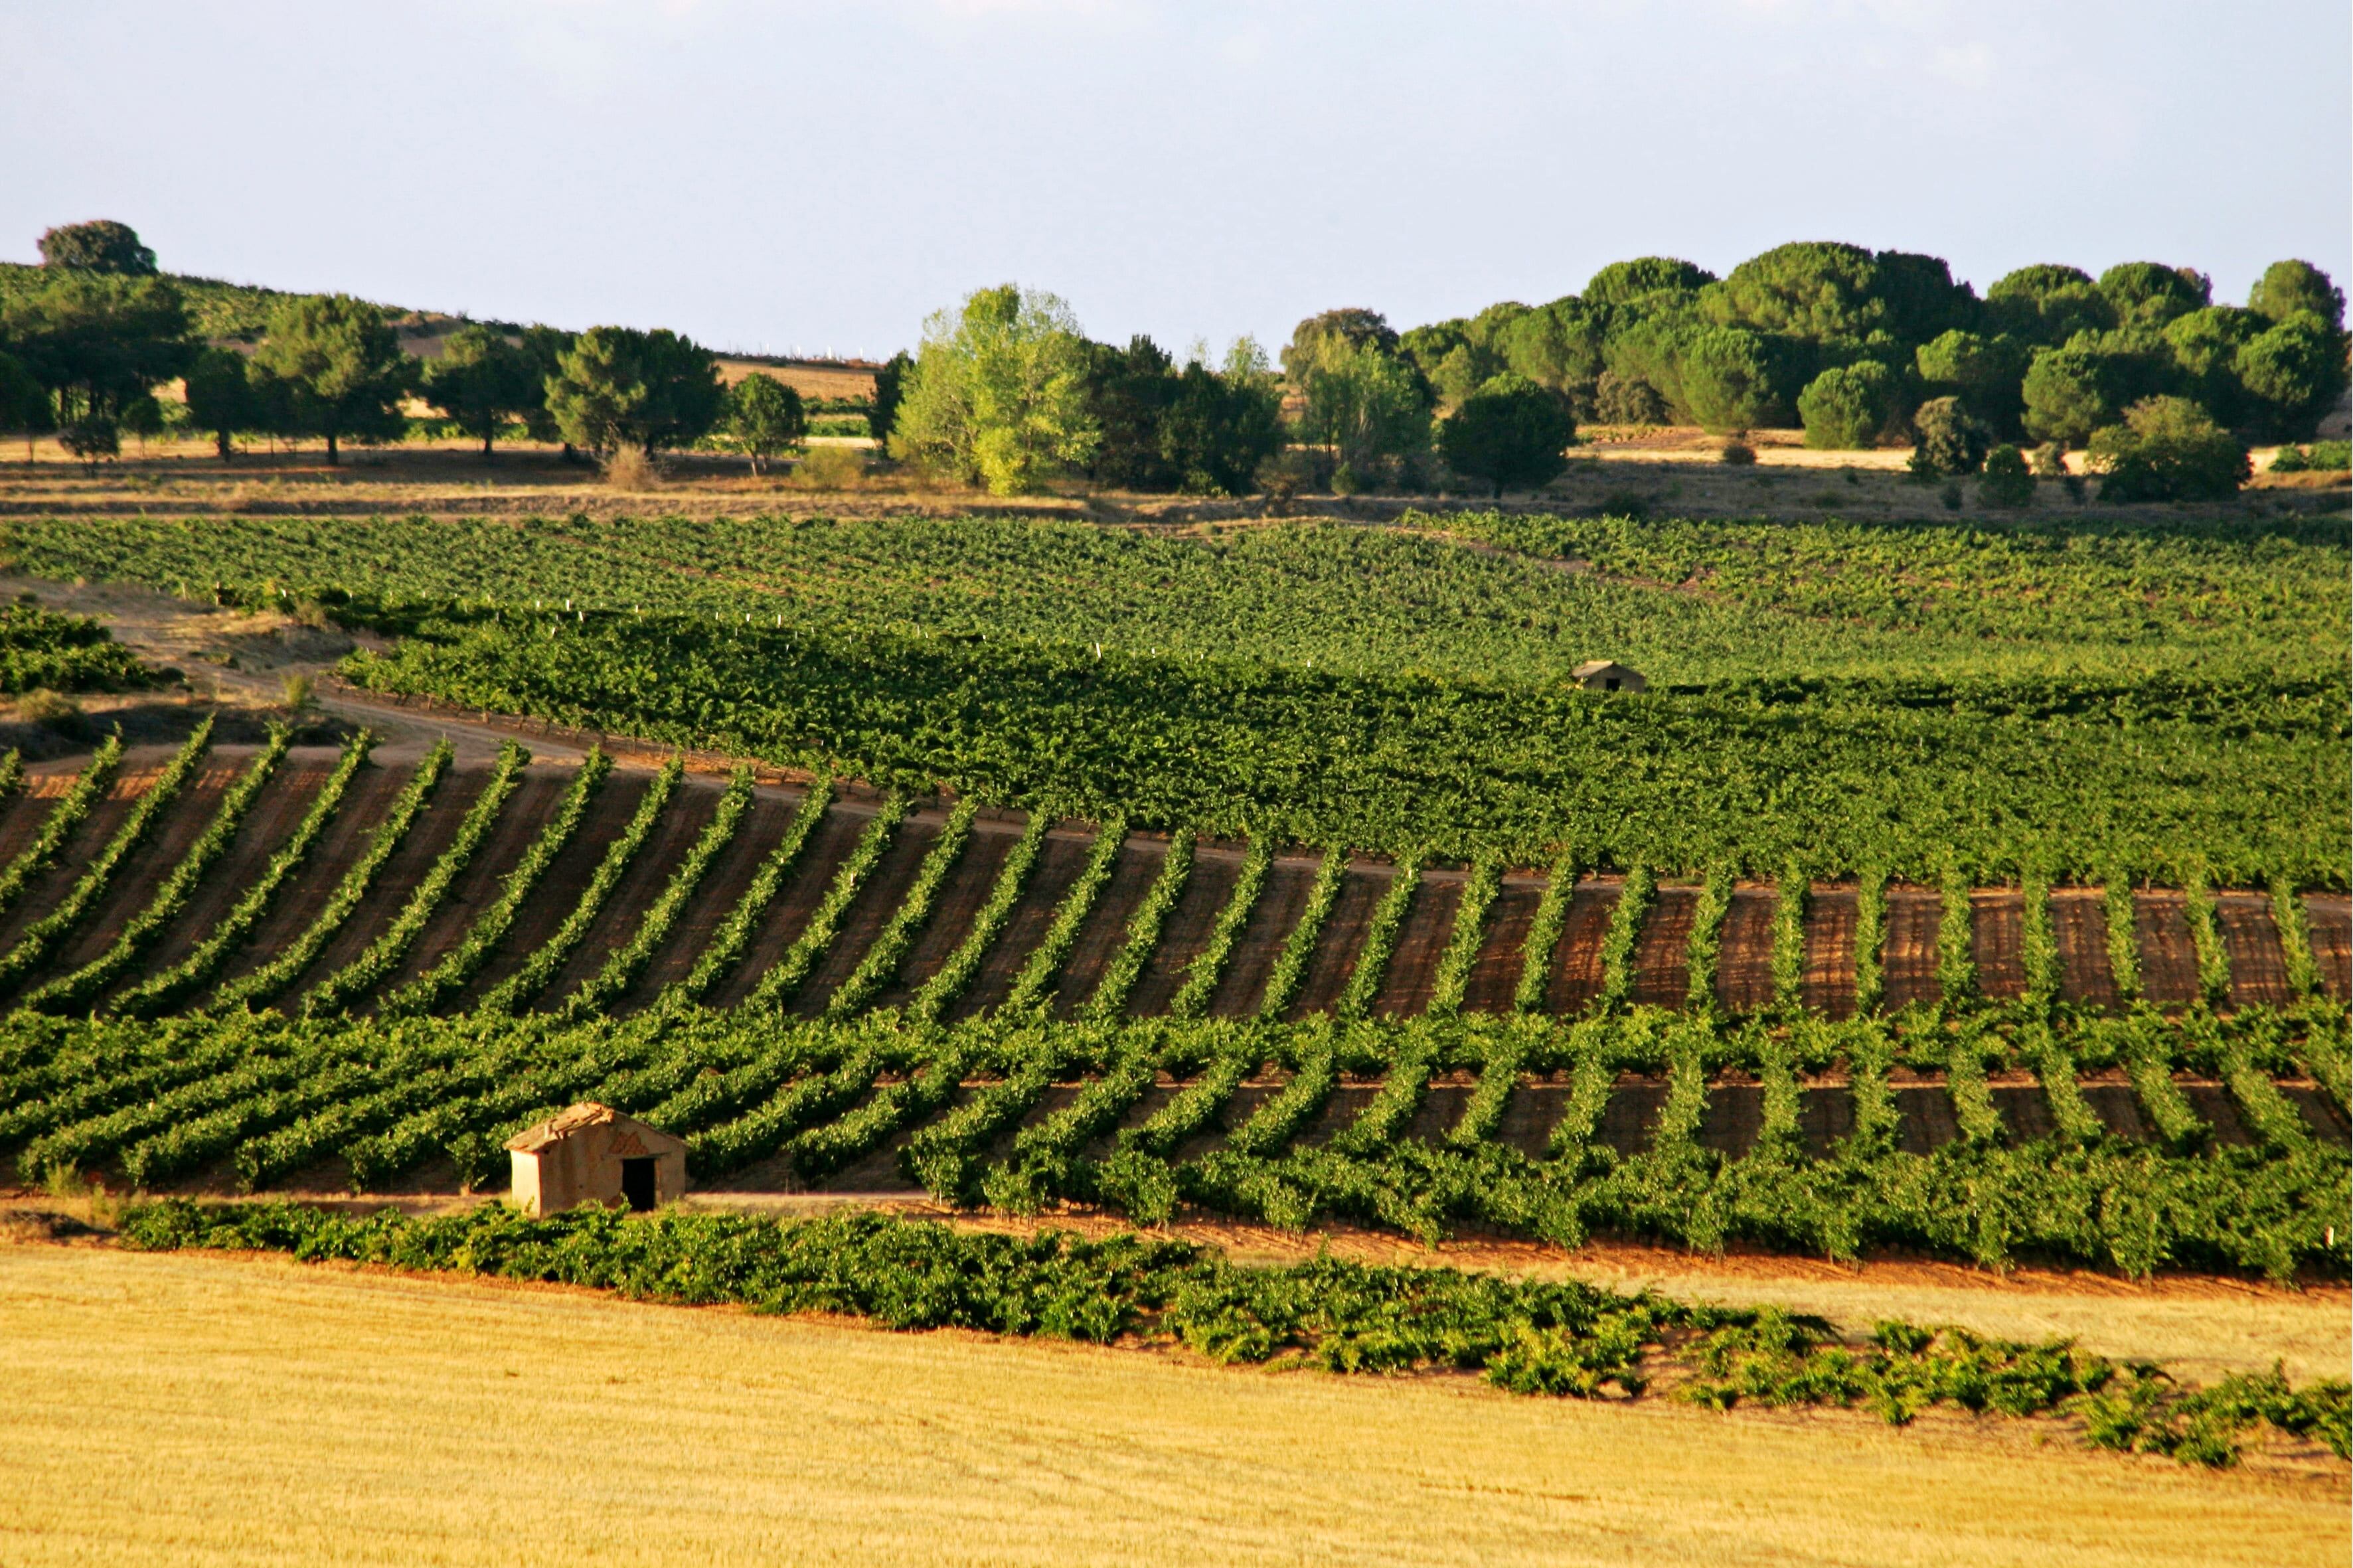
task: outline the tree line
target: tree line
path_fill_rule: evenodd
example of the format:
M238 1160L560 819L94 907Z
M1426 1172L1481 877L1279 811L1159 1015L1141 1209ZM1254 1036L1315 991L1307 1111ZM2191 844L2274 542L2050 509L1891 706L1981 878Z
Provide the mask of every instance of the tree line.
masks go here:
M1607 265L1577 293L1535 308L1513 301L1400 332L1372 310L1332 310L1301 321L1275 362L1246 337L1216 360L1199 344L1181 362L1146 336L1120 346L1089 340L1061 299L1009 285L980 289L926 321L920 345L878 371L868 428L893 457L1007 494L1075 474L1122 489L1205 492L1536 488L1559 474L1579 424L1692 425L1724 435L1797 423L1819 448L1909 443L1924 476L1987 472L1989 496L2014 493L2082 447L2117 499L2226 493L2244 478L2248 441L2302 439L2347 387L2343 290L2309 262L2274 263L2242 306L2214 304L2211 279L2189 268L2132 261L2098 275L2053 263L2017 268L1979 295L1935 257L1810 241L1777 247L1718 277L1683 259L1651 257ZM396 437L414 396L490 448L507 429L601 455L633 447L649 454L721 435L759 464L796 446L808 426L798 394L771 376L723 388L711 351L667 330L460 327L431 363L405 357L381 310L345 296L282 296L250 353L200 342L153 255L126 226L100 221L44 235L42 286L0 304L0 426L56 432L69 450L95 458L159 421L154 388L183 378L190 420L228 452L235 431L345 440Z

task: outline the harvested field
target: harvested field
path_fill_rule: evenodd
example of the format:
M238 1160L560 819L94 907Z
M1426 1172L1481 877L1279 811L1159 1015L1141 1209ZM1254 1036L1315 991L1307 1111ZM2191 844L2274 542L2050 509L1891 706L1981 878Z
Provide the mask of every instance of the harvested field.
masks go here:
M1736 1013L1753 1013L1769 1006L1773 998L1774 923L1778 900L1777 890L1768 886L1742 886L1735 888L1723 928L1716 978L1716 993L1725 1008Z
M1941 918L1941 897L1935 889L1891 884L1885 893L1886 943L1882 960L1885 1006L1892 1010L1917 1003L1936 1003L1941 994L1936 977L1938 932Z
M1855 1006L1855 952L1856 890L1851 886L1818 884L1811 889L1805 924L1806 958L1801 994L1806 1006L1832 1019L1852 1016Z
M1416 1016L1427 1011L1431 1001L1439 963L1451 941L1466 884L1461 877L1424 875L1398 935L1372 1011L1388 1016Z

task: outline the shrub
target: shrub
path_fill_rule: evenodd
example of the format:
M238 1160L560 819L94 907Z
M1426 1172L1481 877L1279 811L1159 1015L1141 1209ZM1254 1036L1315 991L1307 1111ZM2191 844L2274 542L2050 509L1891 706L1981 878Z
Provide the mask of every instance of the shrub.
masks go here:
M2100 496L2105 500L2134 501L2229 499L2247 479L2251 468L2245 449L2195 404L2177 396L2145 399L2127 411L2125 424L2095 431L2090 445L2089 466L2104 476Z
M1738 440L1732 440L1725 443L1719 452L1719 461L1725 466L1751 466L1757 462L1757 454L1752 446Z
M1507 373L1484 383L1441 422L1440 447L1446 463L1458 473L1487 482L1499 499L1506 488L1539 489L1558 476L1566 466L1565 448L1576 432L1574 421L1561 398L1523 377Z
M1890 420L1899 386L1897 377L1884 364L1864 360L1854 364L1825 370L1800 393L1797 405L1809 447L1822 449L1852 449L1871 447Z
M2318 441L2306 447L2291 445L2281 447L2270 466L2270 471L2277 473L2343 471L2353 466L2353 444L2346 441Z
M1954 477L1976 472L1982 466L1989 443L1989 432L1954 397L1942 397L1923 404L1914 416L1915 441L1909 467L1915 475L1924 479Z
M2031 454L2031 473L2040 478L2061 478L2069 472L2065 464L2065 448L2063 444L2053 441L2036 446Z
M2021 450L2015 445L2002 444L1992 447L1985 460L1978 490L1980 504L2001 508L2018 508L2030 505L2035 490L2035 478Z
M796 483L811 489L836 489L853 488L862 482L866 475L865 451L859 447L826 446L810 447L796 464L791 477Z
M643 491L659 489L664 479L659 464L638 446L624 446L614 448L603 464L604 481L608 487L624 491Z
M39 725L69 736L79 731L81 710L73 700L52 689L41 688L25 692L16 700L16 715L20 721Z
M1653 385L1640 377L1622 376L1614 371L1603 370L1595 382L1593 396L1595 418L1607 425L1664 425L1670 415L1664 398Z

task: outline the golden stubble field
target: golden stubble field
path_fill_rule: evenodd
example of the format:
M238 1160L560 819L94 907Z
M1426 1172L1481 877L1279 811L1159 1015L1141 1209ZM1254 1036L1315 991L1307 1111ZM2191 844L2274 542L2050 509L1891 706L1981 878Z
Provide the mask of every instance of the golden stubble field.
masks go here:
M1658 1401L1630 1406L1513 1398L1463 1378L1361 1379L1210 1367L1159 1352L879 1331L849 1324L640 1305L582 1292L307 1267L275 1258L137 1255L88 1246L0 1247L0 1562L47 1563L1662 1563L1954 1564L2342 1563L2352 1547L2344 1473L2263 1468L2220 1475L2078 1449L2055 1427L1941 1417L1897 1433L1859 1415L1714 1415Z

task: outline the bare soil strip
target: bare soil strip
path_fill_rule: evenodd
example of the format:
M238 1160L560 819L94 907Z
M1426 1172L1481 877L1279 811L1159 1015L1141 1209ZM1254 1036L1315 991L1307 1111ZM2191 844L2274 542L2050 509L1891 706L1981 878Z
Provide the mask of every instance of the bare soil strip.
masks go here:
M902 904L944 826L944 816L910 815L902 824L894 838L844 914L830 948L820 957L787 1006L799 1016L813 1016L822 1012L832 993L858 968L870 948Z
M1213 1016L1249 1016L1257 1012L1270 974L1283 944L1305 908L1318 865L1314 860L1277 858L1272 864L1256 906L1244 927L1208 1010Z
M1941 998L1941 989L1936 979L1938 931L1941 916L1941 900L1937 889L1906 885L1890 885L1886 890L1886 946L1883 960L1884 1005L1891 1011L1919 1002L1934 1003Z
M1391 885L1392 877L1363 865L1352 865L1344 875L1335 900L1319 933L1299 991L1285 1016L1294 1019L1333 1009L1349 983L1373 913Z
M1425 874L1393 949L1373 1011L1393 1016L1417 1016L1429 1010L1440 962L1450 942L1467 882L1458 876Z
M1633 1003L1679 1008L1683 1005L1688 991L1689 963L1688 945L1701 889L1688 886L1660 886L1634 949L1635 977L1630 999Z
M1852 1016L1855 1008L1855 926L1857 915L1857 892L1852 886L1816 884L1810 894L1805 924L1806 958L1800 994L1807 1007L1835 1020Z
M357 958L396 918L430 868L456 836L462 821L490 776L484 772L450 770L444 775L427 804L401 843L377 872L368 891L310 967L278 994L277 1005L290 1005L310 987ZM330 895L344 867L322 861L316 869L323 877Z
M76 931L52 952L44 973L66 974L106 952L121 927L151 902L153 893L211 821L224 795L250 761L249 753L223 757L217 749L181 795L150 827L142 846L116 868L108 889L88 910Z
M463 1011L514 973L568 920L610 844L625 831L652 778L650 772L616 768L595 795L576 831L550 865L501 944L461 993L448 1002L445 1010ZM528 1007L533 998L520 995L513 1000L518 1010Z
M1184 889L1164 922L1155 949L1129 999L1126 1012L1136 1017L1165 1015L1197 955L1206 947L1218 916L1229 899L1239 877L1241 855L1234 850L1215 851L1201 846L1197 850Z
M1100 890L1067 956L1058 983L1053 1011L1058 1017L1071 1018L1091 999L1107 968L1124 945L1129 923L1166 864L1166 840L1131 837L1123 844L1109 879Z
M2230 999L2234 1007L2260 1005L2282 1005L2291 1000L2282 946L2268 898L2263 895L2225 893L2217 896L2217 914L2231 970Z
M1084 870L1092 853L1096 830L1088 825L1055 827L1045 842L1013 914L986 953L980 971L951 1016L968 1018L1000 1004L1045 935L1060 903Z
M1723 929L1716 979L1716 996L1729 1011L1752 1014L1768 1007L1773 1000L1774 921L1778 903L1778 890L1768 886L1743 886L1735 888Z
M940 886L928 919L911 942L898 970L875 994L876 1006L900 1007L947 961L969 932L974 917L987 901L1004 862L1018 841L1020 827L976 820L964 846Z
M355 775L333 820L327 826L302 865L283 885L243 948L222 965L221 980L234 979L269 962L310 928L352 862L366 849L394 801L408 783L408 772L369 763ZM412 829L421 833L431 812L429 806ZM453 788L456 781L445 777L441 788Z
M1989 998L2005 999L2021 996L2026 989L2021 942L2024 902L2022 892L2009 888L1977 890L1971 900L1972 947L1980 991Z
M2103 890L2090 888L2053 888L2051 894L2051 912L2061 972L2061 994L2064 1000L2085 1006L2113 1008L2119 1003L2107 943L2107 926Z
M1622 885L1619 879L1586 879L1573 890L1565 927L1555 954L1546 998L1546 1010L1561 1014L1581 1011L1599 993L1603 983L1601 951Z
M721 923L733 912L751 881L778 843L798 807L799 795L776 790L757 789L733 841L713 864L634 984L613 1002L612 1012L630 1012L649 1003L664 986L686 976Z
M2353 900L2342 894L2326 895L2306 895L2306 901L2308 939L2323 980L2330 994L2341 1002L2353 996Z
M814 830L795 868L766 912L740 964L732 973L719 977L705 1000L714 1006L733 1006L754 988L763 975L785 956L804 930L832 883L842 862L850 856L871 819L871 813L834 805Z
M572 777L571 769L556 770L533 763L498 817L467 868L454 881L440 910L427 922L406 960L388 980L384 989L395 988L428 971L461 942L477 918L501 896L506 879L554 813Z
M724 786L720 781L683 778L579 946L542 994L542 1005L553 1007L600 971L609 955L631 941L647 909L658 899L717 810Z
M142 754L136 770L128 755L121 772L64 844L48 866L26 886L14 907L0 918L0 952L13 946L25 931L50 912L77 882L85 868L112 837L135 802L160 773L160 765Z
M1503 1014L1513 1010L1525 963L1526 938L1546 890L1543 879L1508 878L1489 910L1487 928L1465 989L1464 1006L1467 1012Z
M227 853L196 885L183 910L142 956L127 968L117 987L129 988L177 964L213 931L217 923L243 896L311 809L318 792L335 767L335 753L329 749L292 749L253 804Z
M2186 1005L2197 999L2200 990L2197 952L2187 923L2185 900L2179 892L2161 889L2137 889L2134 900L2144 991L2149 1000L2160 1005Z

